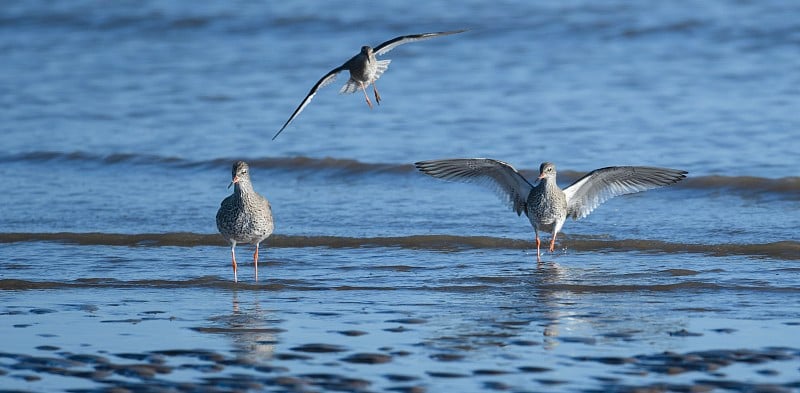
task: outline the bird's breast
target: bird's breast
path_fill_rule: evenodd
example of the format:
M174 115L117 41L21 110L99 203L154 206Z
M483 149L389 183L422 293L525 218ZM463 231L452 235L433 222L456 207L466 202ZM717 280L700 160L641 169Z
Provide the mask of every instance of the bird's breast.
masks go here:
M531 221L540 226L551 225L556 222L565 220L567 211L566 198L563 192L558 189L545 190L543 186L542 188L537 187L530 195L528 199L528 215Z
M362 61L356 62L355 66L350 68L350 74L351 78L357 81L368 83L371 83L373 80L377 71L377 61L373 60L368 62L366 56Z

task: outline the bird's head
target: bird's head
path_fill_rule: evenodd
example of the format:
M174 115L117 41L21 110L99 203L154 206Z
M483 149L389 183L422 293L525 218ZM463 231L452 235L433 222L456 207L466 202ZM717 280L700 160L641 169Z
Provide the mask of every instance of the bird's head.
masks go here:
M362 46L361 49L360 54L365 56L367 57L367 61L370 61L370 59L373 54L373 48L365 45L366 46Z
M232 165L232 180L228 187L229 188L235 184L239 184L243 182L250 182L249 173L249 166L246 162L242 161L238 161Z
M540 173L538 179L555 179L556 175L556 169L555 164L548 162L543 162L540 166Z

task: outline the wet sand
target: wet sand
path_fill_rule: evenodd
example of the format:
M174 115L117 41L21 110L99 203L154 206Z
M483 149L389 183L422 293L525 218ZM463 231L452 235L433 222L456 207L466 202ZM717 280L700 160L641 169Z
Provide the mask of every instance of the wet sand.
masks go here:
M800 347L796 338L800 320L760 320L721 318L720 310L702 309L663 312L659 306L647 306L653 298L634 291L586 294L567 291L536 291L519 287L500 291L491 288L416 292L401 290L356 290L299 291L272 289L264 282L243 290L175 288L30 290L1 292L0 330L4 343L0 356L0 378L4 391L263 391L390 391L403 392L466 391L699 392L720 390L736 392L789 392L800 389ZM702 290L695 295L715 296ZM791 338L781 343L775 337Z

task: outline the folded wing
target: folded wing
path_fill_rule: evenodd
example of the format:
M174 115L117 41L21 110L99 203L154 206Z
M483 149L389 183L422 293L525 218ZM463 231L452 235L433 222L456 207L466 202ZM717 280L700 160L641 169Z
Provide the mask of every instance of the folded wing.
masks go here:
M521 174L510 165L501 161L484 158L473 158L471 159L452 159L423 161L415 163L416 167L425 174L441 179L486 185L493 189L497 194L509 204L519 216L524 212L527 214L526 205L527 198L533 187Z
M672 184L684 179L688 172L680 170L665 168L647 167L621 166L603 168L592 171L563 190L566 195L568 207L568 215L576 220L587 216L598 206L612 197L639 192Z

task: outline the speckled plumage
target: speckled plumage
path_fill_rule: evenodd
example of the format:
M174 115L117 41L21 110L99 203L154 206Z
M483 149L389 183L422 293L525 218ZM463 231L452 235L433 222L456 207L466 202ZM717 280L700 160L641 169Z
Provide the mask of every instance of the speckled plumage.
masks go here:
M218 230L231 245L231 252L234 275L234 280L238 282L235 254L236 243L247 243L256 245L254 256L255 279L258 279L257 267L259 247L260 243L272 234L274 226L271 208L268 200L254 190L250 178L248 164L241 160L233 164L231 185L234 185L234 192L223 200L216 216L216 222Z
M563 190L559 188L556 182L556 168L554 164L547 162L541 164L538 184L534 185L529 182L515 169L510 165L501 161L483 158L452 159L425 161L415 163L416 167L426 174L436 178L489 185L502 197L507 201L518 215L525 213L534 229L537 247L537 260L541 261L539 230L553 233L549 250L553 252L556 236L569 216L576 220L586 216L598 206L612 197L643 191L675 183L686 177L687 172L675 169L637 166L608 167L595 170L587 174Z
M350 94L360 90L364 90L367 103L371 107L371 103L366 95L366 87L372 84L374 89L375 97L378 104L380 103L380 97L374 84L388 68L391 60L377 60L374 52L372 48L368 46L363 46L359 54L354 56L343 65L350 72L350 77L346 84L340 90L340 94Z
M554 233L559 231L565 220L567 215L567 200L565 194L557 185L555 179L555 166L550 163L543 163L540 167L540 174L547 173L552 173L552 177L540 177L540 182L532 189L527 198L527 215L535 231L542 230L546 232Z

